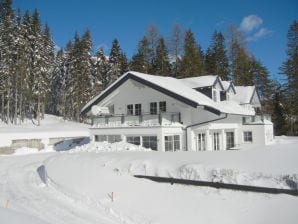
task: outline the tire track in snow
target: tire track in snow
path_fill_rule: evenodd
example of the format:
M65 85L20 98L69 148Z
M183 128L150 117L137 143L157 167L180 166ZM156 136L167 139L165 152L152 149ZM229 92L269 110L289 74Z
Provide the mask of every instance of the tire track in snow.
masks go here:
M120 223L119 220L115 220L108 216L109 211L105 211L98 207L90 207L83 201L79 201L67 196L50 185L48 186L42 182L37 172L37 168L42 165L42 162L54 154L38 154L40 155L10 156L0 157L0 203L4 203L8 199L10 203L10 208L15 210L35 216L51 224L83 224L99 224L97 223L113 224Z

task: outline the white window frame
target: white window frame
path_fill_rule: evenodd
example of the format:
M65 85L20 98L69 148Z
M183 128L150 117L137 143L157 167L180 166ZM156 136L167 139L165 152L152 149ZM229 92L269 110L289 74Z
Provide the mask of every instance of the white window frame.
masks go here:
M252 143L253 141L253 136L252 131L243 131L243 142L246 143ZM249 134L250 134L250 136L246 135Z
M180 151L181 149L180 135L166 135L165 137L164 135L165 145L165 151L169 151L172 152L176 151Z
M197 141L198 145L198 149L196 150L201 151L206 151L206 133L198 133L197 136L198 137Z

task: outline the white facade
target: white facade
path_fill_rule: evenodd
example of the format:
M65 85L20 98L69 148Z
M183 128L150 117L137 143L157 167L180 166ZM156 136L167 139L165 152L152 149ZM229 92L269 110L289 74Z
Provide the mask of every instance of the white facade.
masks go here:
M201 87L204 94L197 90L174 78L154 76L133 72L127 72L106 90L90 102L82 109L82 113L93 118L93 125L90 131L91 135L93 141L126 141L156 150L165 151L173 151L182 150L187 151L241 149L249 148L252 146L269 144L273 139L273 127L271 122L261 117L256 117L253 106L249 104L241 105L236 101L231 101L232 97L228 97L222 103L220 93L224 90L218 77L214 85L207 87ZM91 109L95 105L101 107L106 107L110 108L110 115L92 116ZM228 94L231 95L235 93L229 89ZM199 76L196 82L200 83ZM211 92L211 97L207 95Z

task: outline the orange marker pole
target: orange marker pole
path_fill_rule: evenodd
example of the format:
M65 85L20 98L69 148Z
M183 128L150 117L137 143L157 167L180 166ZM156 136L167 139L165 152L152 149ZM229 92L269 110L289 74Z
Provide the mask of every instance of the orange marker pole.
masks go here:
M7 200L5 206L6 209L10 208L9 207L9 200Z

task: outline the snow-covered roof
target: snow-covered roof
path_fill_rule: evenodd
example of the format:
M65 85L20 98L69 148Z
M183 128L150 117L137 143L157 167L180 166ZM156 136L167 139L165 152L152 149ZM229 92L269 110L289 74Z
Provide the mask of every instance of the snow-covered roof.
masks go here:
M222 84L225 90L226 90L230 87L231 83L231 81L222 81Z
M235 94L236 92L236 90L234 85L232 81L221 81L223 87L225 91L228 91L231 87L234 92Z
M168 94L172 96L174 95L177 100L183 101L194 107L201 106L205 106L213 109L220 112L225 113L239 114L248 115L254 115L254 111L248 110L235 103L231 102L221 103L216 103L211 99L202 93L195 90L185 83L182 79L178 79L171 77L159 76L130 71L124 74L111 85L108 88L85 105L81 111L82 114L86 113L90 110L92 105L97 104L113 91L113 89L117 88L121 83L130 78L136 81L139 81L156 89L164 91Z
M202 87L213 86L218 78L218 76L214 75L208 75L204 76L201 76L188 78L180 79L180 81L184 83L186 85L192 88L198 88Z
M238 103L241 104L247 104L251 103L252 98L255 91L255 86L235 86L236 92L232 99Z

